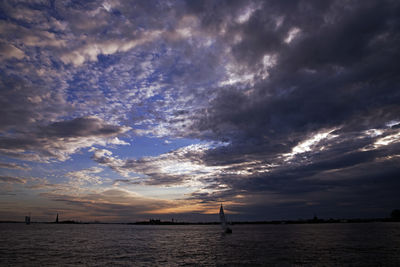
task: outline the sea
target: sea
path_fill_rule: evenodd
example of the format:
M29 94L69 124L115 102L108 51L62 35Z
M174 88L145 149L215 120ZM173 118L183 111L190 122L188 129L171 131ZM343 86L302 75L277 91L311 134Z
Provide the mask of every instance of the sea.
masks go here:
M219 225L135 225L101 224L40 224L4 223L0 224L0 266L400 266L400 223L378 223L287 224L277 225L232 225L233 234L223 234Z

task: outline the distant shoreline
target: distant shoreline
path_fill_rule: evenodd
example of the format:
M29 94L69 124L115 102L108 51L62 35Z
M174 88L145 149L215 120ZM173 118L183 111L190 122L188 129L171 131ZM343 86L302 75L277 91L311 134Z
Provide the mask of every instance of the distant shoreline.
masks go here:
M363 219L359 218L353 219L323 219L313 218L315 219L299 220L284 220L262 221L234 221L229 224L236 225L243 225L266 224L280 225L283 224L314 224L337 223L359 223L382 222L400 222L400 219L388 218L381 218ZM31 224L107 224L130 225L219 225L219 222L182 222L160 221L149 221L127 222L126 223L120 222L83 222L79 221L67 220L68 221L52 222L31 222ZM0 223L20 223L25 224L25 221L0 221Z

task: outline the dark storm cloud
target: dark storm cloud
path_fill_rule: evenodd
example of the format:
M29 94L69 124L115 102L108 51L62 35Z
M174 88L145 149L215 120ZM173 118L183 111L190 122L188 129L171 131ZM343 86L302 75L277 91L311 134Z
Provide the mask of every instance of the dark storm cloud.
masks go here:
M247 84L248 90L233 86L220 90L208 108L196 118L193 128L203 138L229 142L228 146L210 149L202 159L209 165L232 165L231 170L243 170L239 163L255 161L259 164L276 163L280 166L263 175L250 172L246 175L222 175L208 181L210 187L216 189L223 185L228 186L228 190L211 193L194 193L193 197L205 200L214 200L265 191L265 201L269 192L286 195L303 194L307 199L315 201L324 196L315 194L322 191L328 196L328 191L337 187L344 187L351 201L359 204L373 196L378 205L397 200L394 190L387 190L388 185L398 187L398 182L394 179L398 174L397 159L393 159L400 151L397 143L399 138L397 129L387 123L400 120L399 68L400 22L400 5L395 1L365 1L361 2L346 1L293 1L289 4L273 1L265 1L250 17L247 22L240 24L228 24L227 35L241 34L241 40L232 46L233 55L242 68L254 71L261 67L264 55L276 55L275 65L268 70L268 79L256 75L254 85ZM336 139L320 141L318 146L294 156L290 163L282 161L282 155L289 153L296 145L317 133L329 129L337 129L331 133L337 135ZM368 136L364 133L370 129L381 129L385 134L378 136ZM194 9L207 25L207 16L202 14L204 7L195 5ZM369 192L374 188L388 191L387 197L378 198L379 193ZM218 21L231 20L231 14L221 12ZM376 145L385 135L390 141L383 147ZM293 29L298 29L296 36L287 42L288 33ZM336 182L334 173L344 178ZM307 178L320 176L326 179L317 180ZM336 205L334 199L327 204Z
M206 137L230 142L237 147L249 145L246 149L255 149L259 144L264 145L274 153L287 150L311 132L324 128L341 127L343 135L350 131L382 127L388 121L399 118L398 66L399 25L398 15L399 5L394 1L366 1L362 3L342 2L338 1L327 4L318 4L300 1L295 4L283 7L274 2L265 2L262 9L257 10L243 26L243 40L236 45L233 50L238 61L249 68L257 66L258 61L267 53L278 53L277 65L271 69L269 78L265 80L257 80L250 94L239 89L229 88L221 91L195 126L197 130L207 133ZM284 42L284 36L279 32L281 27L288 29L295 27L302 29L289 45ZM283 17L282 25L278 27L266 24L264 17ZM250 52L252 57L245 55ZM269 34L275 36L270 39ZM271 43L277 43L270 47Z
M249 218L258 219L274 218L279 219L287 217L291 218L309 216L315 213L324 217L386 216L386 213L393 209L400 200L397 191L399 185L397 177L400 173L398 168L399 158L388 159L382 159L367 161L357 164L348 164L344 167L339 158L337 164L329 162L320 162L315 165L301 166L278 169L268 174L249 177L245 176L237 176L219 177L209 181L209 189L218 191L211 193L194 192L190 195L190 199L200 200L204 203L212 203L231 200L237 203L230 206L231 210L246 215L242 217L238 214L237 219ZM318 169L323 164L338 167L337 169ZM220 190L221 183L228 187ZM237 198L238 194L242 198ZM244 202L248 204L243 206Z
M101 136L106 137L116 135L124 132L124 127L113 125L106 124L105 122L98 118L94 117L85 117L83 118L77 118L67 121L56 122L49 125L41 128L38 134L43 136L63 138L68 137L78 137Z
M400 110L400 62L400 4L396 1L344 1L340 0L322 1L209 1L120 1L24 2L2 1L0 8L0 153L9 157L35 161L66 160L73 154L90 147L95 163L107 166L127 179L114 179L114 185L177 186L191 188L194 192L187 198L204 204L231 200L233 211L256 214L257 210L276 212L279 206L294 214L310 206L332 211L337 207L360 207L364 201L371 210L385 209L399 200L393 188L398 188L398 170ZM127 151L100 149L92 147L127 143L115 138L129 131L133 127L132 134L149 137L164 137L172 140L182 138L197 139L210 145L200 147L182 148L155 156L132 158ZM108 214L107 209L120 209L126 213L129 206L116 200L126 193L118 192L111 197L110 192L80 199L65 195L47 197L88 210L92 200L109 199L97 207L100 214ZM22 170L19 165L0 164L2 168ZM68 174L83 177L84 173L71 170ZM153 155L156 149L144 153Z
M262 9L255 11L241 31L232 26L232 31L239 31L243 40L234 46L233 51L239 63L250 68L257 67L265 54L277 53L277 65L272 68L268 80L257 80L253 92L249 95L240 90L230 88L222 91L207 110L206 115L197 126L200 130L211 130L218 139L228 138L234 140L238 138L238 143L253 138L258 139L268 136L278 137L284 134L284 140L293 132L299 137L307 131L341 125L346 126L350 121L359 120L361 124L379 112L385 120L398 119L399 110L398 75L399 64L397 60L398 56L399 34L398 3L389 1L366 1L362 3L334 2L322 5L299 1L289 7L276 7L276 3L265 2ZM283 26L286 31L294 26L301 29L298 37L288 44L284 43L284 37L279 31ZM265 17L283 17L282 25L278 27L265 23ZM382 125L385 121L375 122ZM368 123L368 127L377 127Z
M19 177L5 176L0 176L0 182L13 183L24 184L26 183L26 179L18 178Z
M54 158L61 160L67 159L70 154L75 152L84 147L89 147L94 144L118 143L121 141L111 138L124 133L131 129L123 126L111 125L96 117L84 117L54 123L32 129L28 132L21 132L12 136L4 136L0 137L0 153L8 156L30 160L46 160Z
M255 204L250 206L232 205L232 209L241 213L245 213L259 219L268 214L272 216L283 216L281 209L286 210L286 214L298 214L301 218L301 211L309 210L311 214L317 210L320 215L329 216L368 216L379 216L394 207L400 200L396 189L399 185L398 177L400 173L399 169L400 159L398 155L390 156L391 151L377 150L379 151L352 152L342 155L335 154L315 156L298 165L284 165L273 169L269 172L264 174L236 175L226 175L215 177L206 181L213 193L193 193L190 198L200 200L205 203L231 200L240 203L236 196L241 195L245 202ZM399 145L391 150L398 151Z

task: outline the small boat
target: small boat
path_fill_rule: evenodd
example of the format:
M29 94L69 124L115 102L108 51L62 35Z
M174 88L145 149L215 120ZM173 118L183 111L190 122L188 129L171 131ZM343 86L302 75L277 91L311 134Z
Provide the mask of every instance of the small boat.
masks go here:
M30 218L31 220L30 216L25 216L25 222L28 226L30 223Z
M221 226L225 234L226 233L232 233L232 229L228 227L225 216L222 204L221 205L219 214L220 218Z

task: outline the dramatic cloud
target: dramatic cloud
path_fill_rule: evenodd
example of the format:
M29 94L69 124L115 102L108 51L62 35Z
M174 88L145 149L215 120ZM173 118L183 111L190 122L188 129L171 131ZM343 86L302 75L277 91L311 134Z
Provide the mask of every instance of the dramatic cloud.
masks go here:
M50 159L55 158L59 160L64 160L68 159L69 155L78 151L82 148L89 147L95 144L126 144L114 136L124 133L131 128L107 124L99 118L93 117L84 117L67 121L57 122L44 126L40 126L28 132L23 132L9 136L4 136L0 137L0 153L17 158L27 159L27 155L39 156L39 159L44 161ZM32 157L32 161L38 158Z
M143 220L147 220L155 216L159 218L161 216L165 219L170 219L170 215L174 213L182 214L193 211L199 212L200 211L204 212L207 207L198 206L194 201L183 203L180 201L170 201L144 197L124 190L116 189L108 189L101 192L81 195L77 196L67 195L52 193L43 193L40 195L67 206L63 210L66 217L73 218L78 218L82 216L89 219L107 221L119 221L122 219L126 221Z
M138 184L142 183L146 185L161 186L171 186L176 185L181 186L183 185L195 187L199 186L198 180L205 176L207 177L219 171L217 167L207 166L201 161L201 157L208 148L208 145L192 145L168 153L162 154L156 157L144 157L140 159L120 159L113 157L111 152L106 150L95 150L92 159L100 164L107 166L125 177L130 177L130 173L136 174L135 180L116 180L117 183Z
M12 183L52 203L63 203L66 212L72 216L74 208L91 218L108 214L107 209L122 209L110 216L114 220L124 212L131 214L157 210L161 213L208 213L222 201L238 219L298 218L317 212L329 216L385 216L400 200L394 189L399 187L400 123L400 62L400 4L393 0L344 1L340 0L283 2L274 0L218 1L110 1L81 2L3 1L0 5L0 104L0 174L9 194L14 194ZM27 170L40 179L23 184L15 177L27 177ZM137 194L139 199L149 199L157 195L160 202L145 201L143 210L135 203ZM89 213L91 197L99 202L100 213ZM136 208L128 212L129 204Z
M26 179L15 177L4 176L0 176L0 182L13 183L21 184L25 184L26 183Z

